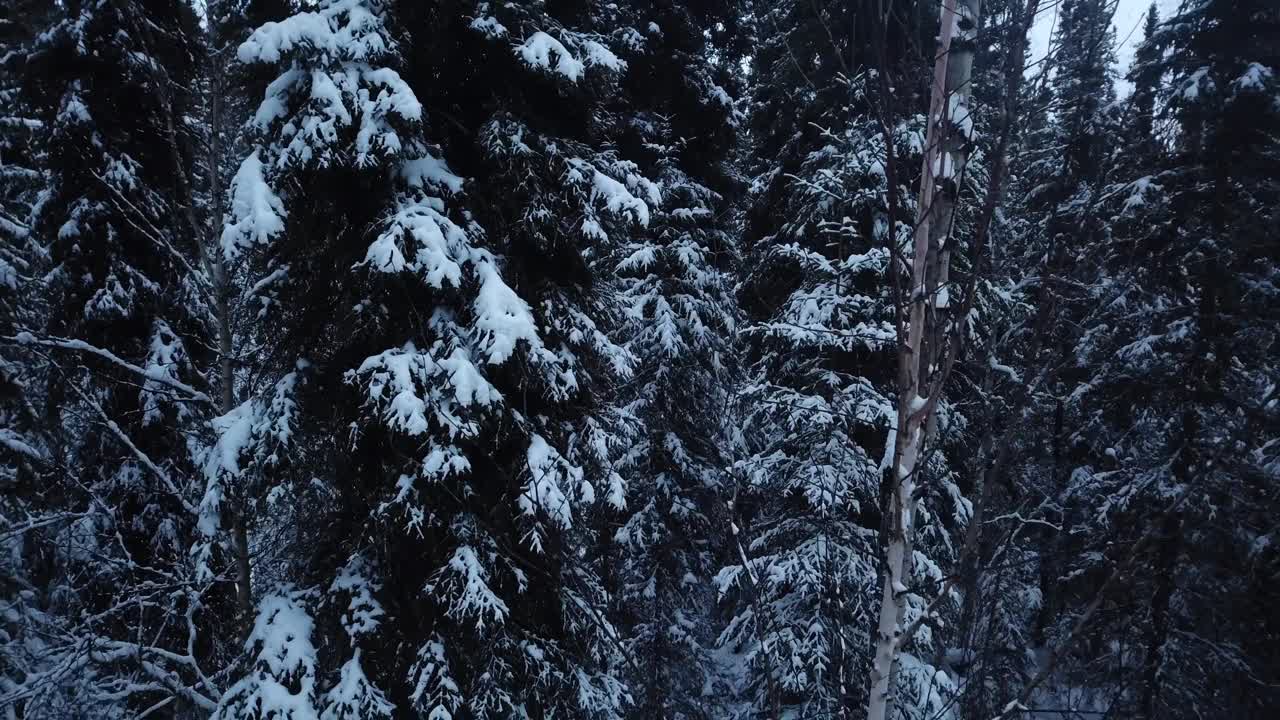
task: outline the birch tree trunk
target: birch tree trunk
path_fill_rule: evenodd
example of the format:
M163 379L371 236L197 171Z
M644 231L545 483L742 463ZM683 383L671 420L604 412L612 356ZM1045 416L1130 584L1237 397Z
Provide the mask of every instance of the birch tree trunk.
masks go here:
M931 383L943 342L949 295L950 230L958 185L967 159L970 135L969 98L975 34L980 8L979 0L942 0L938 53L934 70L919 202L919 214L914 237L906 339L899 337L897 419L890 490L882 498L884 562L882 573L882 593L876 633L876 649L871 678L867 720L885 720L891 710L895 662L903 639L901 634L910 574L915 513L917 466L923 449L936 426L932 419L941 383ZM921 396L921 389L932 386L931 397Z

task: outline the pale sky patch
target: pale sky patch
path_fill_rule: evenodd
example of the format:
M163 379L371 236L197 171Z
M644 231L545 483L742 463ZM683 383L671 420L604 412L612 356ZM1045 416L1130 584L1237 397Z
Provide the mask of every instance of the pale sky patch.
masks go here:
M1144 16L1153 0L1118 0L1112 26L1116 29L1118 72L1122 78L1132 62L1136 47L1142 41ZM1034 61L1043 58L1048 49L1051 38L1058 21L1059 0L1048 0L1041 5L1050 9L1041 11L1031 32L1030 60ZM1156 0L1161 19L1166 19L1176 7L1176 0ZM1128 93L1130 85L1121 78L1118 84L1118 91L1123 95Z

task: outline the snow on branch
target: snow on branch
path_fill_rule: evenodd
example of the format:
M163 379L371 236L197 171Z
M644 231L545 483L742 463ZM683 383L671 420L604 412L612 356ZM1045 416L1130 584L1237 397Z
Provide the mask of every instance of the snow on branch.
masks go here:
M509 609L503 600L496 595L488 585L489 574L482 564L474 549L465 545L457 548L446 567L440 571L442 584L451 585L461 584L457 596L451 603L449 613L464 617L474 616L479 627L483 627L487 616L500 625L509 613Z
M269 22L254 31L249 38L238 47L237 56L244 63L258 62L271 63L279 62L283 56L303 48L313 50L329 57L363 61L383 57L395 49L381 31L382 19L369 8L366 0L331 0L314 12L300 12L280 22Z
M164 368L157 366L143 368L123 359L106 349L94 346L81 340L52 337L39 337L28 331L22 331L12 336L0 336L0 341L21 345L32 345L87 353L103 358L114 364L138 375L150 382L162 384L187 394L191 400L207 403L211 401L208 395L172 377Z
M566 39L577 45L582 52L581 58L574 55L561 41L542 31L536 31L515 48L515 52L531 67L558 74L575 83L584 75L586 66L598 66L614 72L621 72L626 68L626 64L606 47L596 41L584 38L572 38L570 33L566 33Z
M274 165L281 168L294 164L324 166L353 159L345 143L338 142L340 129L355 126L354 159L356 167L369 167L385 157L396 157L407 148L394 123L415 124L422 120L423 107L410 87L393 68L379 66L394 59L394 41L386 26L382 4L357 0L331 0L315 11L298 13L283 21L266 23L238 48L238 58L245 63L279 63L284 55L293 56L292 64L269 84L253 121L262 130L282 119L288 119L278 145L272 147Z
M232 198L231 216L234 220L225 226L221 235L221 250L228 261L236 259L242 251L256 244L265 245L284 230L284 220L287 214L282 202L265 181L259 151L255 149L245 158L233 179L231 188Z
M572 511L569 496L580 490L585 501L590 502L594 497L594 490L584 478L582 470L568 462L540 436L535 434L531 437L527 457L530 479L519 499L519 506L526 515L534 515L539 511L546 512L558 527L566 530L572 526ZM540 550L538 538L535 534L532 538L536 550Z
M223 695L213 716L214 720L237 720L244 717L280 718L303 720L318 718L315 706L317 687L317 650L311 639L315 623L305 606L309 593L286 587L263 597L253 629L245 643L246 649L255 654L254 670L243 677Z

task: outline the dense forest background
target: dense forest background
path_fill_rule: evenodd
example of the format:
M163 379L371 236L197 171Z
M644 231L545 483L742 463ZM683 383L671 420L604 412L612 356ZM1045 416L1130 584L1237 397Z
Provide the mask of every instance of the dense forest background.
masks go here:
M1131 66L1119 77L1113 0L203 0L5 0L0 5L0 719L23 720L907 719L912 720L1276 718L1280 703L1280 5L1272 0L1188 0L1148 12ZM1031 30L1049 24L1048 51L1028 52Z

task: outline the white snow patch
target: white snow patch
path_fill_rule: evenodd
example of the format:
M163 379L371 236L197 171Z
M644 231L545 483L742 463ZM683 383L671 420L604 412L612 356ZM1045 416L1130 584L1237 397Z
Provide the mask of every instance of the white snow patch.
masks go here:
M601 67L618 73L626 69L626 63L615 55L610 49L595 40L587 39L579 39L577 43L582 54L581 59L573 54L561 41L542 31L537 31L514 49L529 66L558 74L575 83L584 75L586 66Z
M429 155L403 162L399 169L399 174L412 189L423 189L428 186L447 189L451 193L455 194L461 191L464 183L462 178L452 173L444 160Z
M1268 67L1256 62L1251 62L1243 74L1233 81L1232 86L1236 91L1264 92L1268 83L1274 76L1273 71Z
M493 17L486 16L473 18L469 25L470 28L477 31L491 39L495 39L508 35L508 29Z
M535 434L531 437L527 455L530 479L518 501L523 512L532 516L539 510L545 511L560 529L569 529L572 524L572 514L570 502L564 491L568 487L580 486L583 480L582 470L570 464L540 436Z
M493 592L488 584L488 573L473 548L464 545L456 549L447 566L446 570L452 574L446 577L447 584L462 583L457 596L451 603L449 613L465 617L474 615L478 626L483 627L487 616L500 625L509 612L506 603Z
M556 72L573 82L577 82L584 72L584 64L570 53L568 49L558 40L544 32L537 31L517 47L516 51L530 67ZM556 56L554 68L552 66L552 54Z
M231 188L232 202L230 222L226 224L221 235L221 248L226 259L233 260L244 250L255 244L267 244L285 228L284 220L287 213L281 200L266 183L263 173L263 165L256 149L245 158L233 179Z

